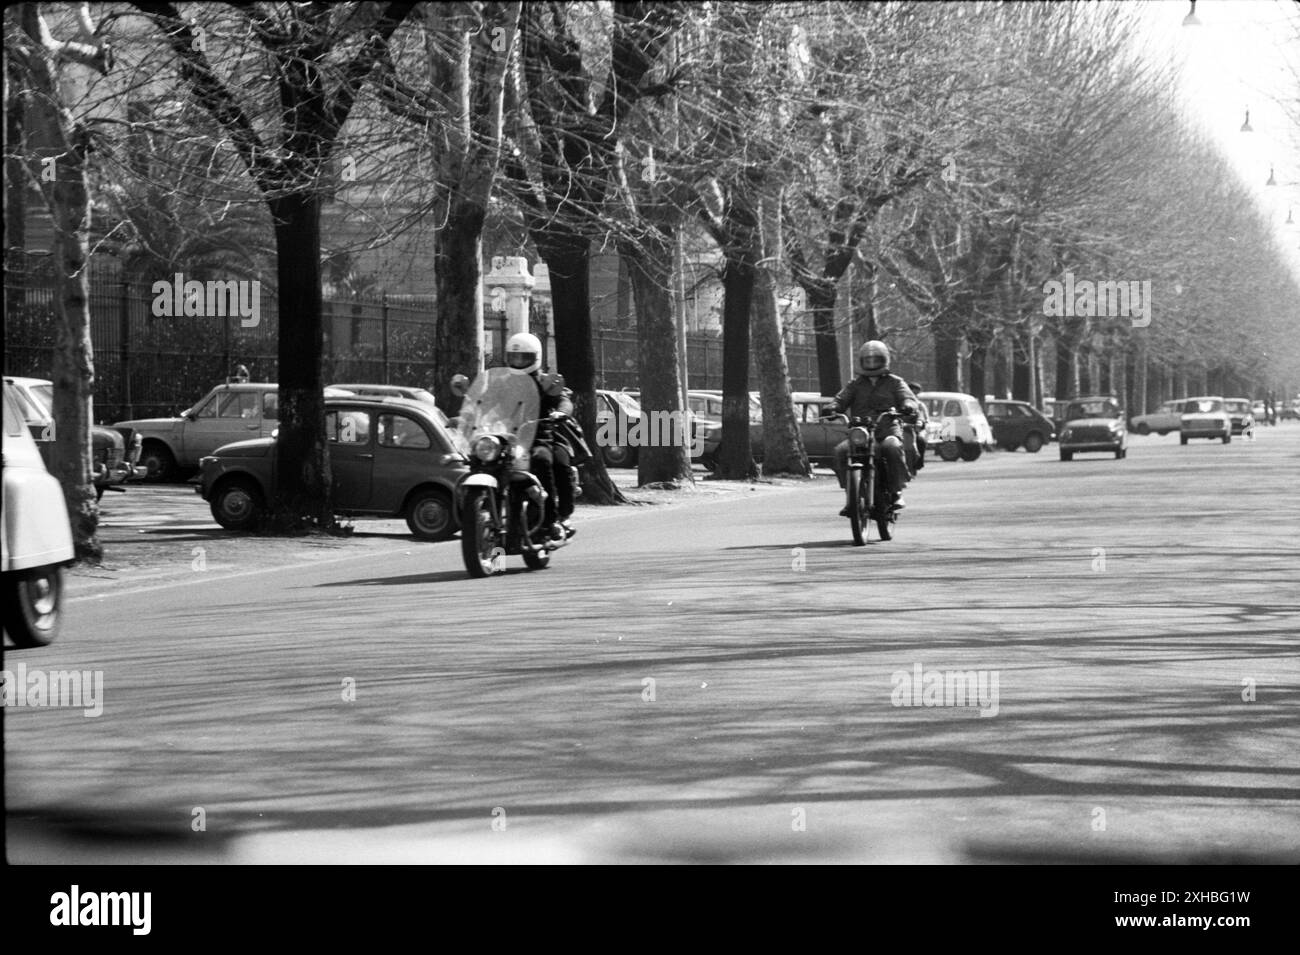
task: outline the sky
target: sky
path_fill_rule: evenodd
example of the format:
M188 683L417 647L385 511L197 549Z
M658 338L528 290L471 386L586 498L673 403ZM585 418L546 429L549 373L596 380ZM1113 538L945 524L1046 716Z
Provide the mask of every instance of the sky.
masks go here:
M1143 14L1151 29L1151 47L1157 51L1167 45L1173 61L1181 64L1180 81L1194 115L1222 148L1273 223L1295 273L1300 279L1300 129L1286 115L1278 100L1295 100L1300 86L1300 4L1292 0L1198 0L1194 10L1200 26L1182 26L1191 6L1189 0L1148 0ZM1240 131L1249 109L1251 133ZM1266 187L1271 165L1278 185ZM1294 224L1284 224L1290 208Z

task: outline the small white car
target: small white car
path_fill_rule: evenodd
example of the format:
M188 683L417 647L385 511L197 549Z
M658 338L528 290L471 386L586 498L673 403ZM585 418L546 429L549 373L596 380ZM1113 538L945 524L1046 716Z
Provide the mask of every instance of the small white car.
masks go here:
M973 396L963 393L927 391L917 395L928 411L927 442L931 448L937 448L940 457L947 461L974 461L979 457L983 449L994 445L993 432L978 400Z
M1226 406L1225 399L1219 396L1203 396L1187 399L1181 419L1180 443L1186 445L1191 438L1219 439L1224 444L1230 443L1232 435L1232 418Z
M1140 435L1146 435L1153 431L1162 436L1181 429L1181 422L1184 400L1172 400L1162 403L1157 411L1147 414L1134 416L1130 422L1130 429Z
M47 473L42 457L7 382L3 392L3 486L0 559L0 579L3 592L3 629L19 648L48 645L58 633L63 601L63 568L74 560L75 554L70 523L62 489L57 479Z

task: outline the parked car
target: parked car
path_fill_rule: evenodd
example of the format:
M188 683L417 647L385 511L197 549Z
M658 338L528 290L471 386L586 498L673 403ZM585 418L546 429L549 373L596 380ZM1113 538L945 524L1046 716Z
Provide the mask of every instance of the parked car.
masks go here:
M1266 404L1262 401L1254 401L1251 406L1251 413L1256 423L1266 422L1267 414Z
M1007 451L1014 451L1022 445L1028 453L1037 453L1043 445L1053 440L1056 433L1053 421L1026 401L1000 400L989 400L985 404L985 415L993 433L994 441Z
M442 540L453 536L458 526L452 501L456 482L469 468L435 412L426 402L394 397L327 397L325 404L334 510L344 516L404 517L413 535L426 540ZM229 530L251 530L259 524L274 482L274 437L229 443L202 458L197 492L209 503L215 521Z
M1096 395L1071 399L1065 407L1065 422L1058 438L1060 461L1070 461L1075 453L1088 452L1112 452L1117 460L1125 458L1127 453L1127 433L1122 406L1115 395Z
M963 460L972 461L978 458L984 448L994 446L994 436L990 425L977 399L968 394L952 392L927 392L916 395L925 404L928 414L927 441L930 447L937 449L940 457L947 461Z
M0 530L0 588L3 598L3 629L18 647L47 646L56 636L60 626L63 597L63 570L75 557L68 511L59 481L48 473L8 378L3 386L3 469Z
M93 480L98 500L106 490L125 491L124 485L131 479L144 477L146 469L138 466L142 447L141 436L131 428L112 428L91 425ZM50 380L5 375L6 380L48 470L51 466L54 443L53 386Z
M1146 435L1153 431L1162 436L1181 429L1181 417L1185 399L1164 401L1156 412L1135 416L1130 421L1130 428L1140 435Z
M451 428L448 417L442 409L437 406L435 396L426 389L416 387L385 384L333 384L326 386L327 392L346 392L357 395L372 397L400 397L425 403L434 409L444 428Z
M1239 398L1225 398L1225 407L1230 415L1233 435L1240 435L1245 431L1255 426L1255 420L1251 408L1251 403L1249 399Z
M1278 402L1276 406L1276 412L1279 420L1300 420L1300 398L1295 401L1288 402L1284 401Z
M643 412L634 394L626 392L598 389L596 393L597 399L596 419L598 430L607 421L613 420L608 429L614 436L627 435L640 419ZM600 445L599 451L607 468L630 468L636 466L638 448L630 444L609 443ZM593 444L598 443L593 435Z
M118 421L113 427L135 429L142 438L141 462L150 479L162 481L177 478L181 472L196 469L202 458L227 444L256 437L268 438L278 426L278 383L228 382L215 387L202 399L177 417ZM348 392L325 389L324 396L345 396Z
M1191 438L1219 439L1225 444L1230 442L1232 434L1232 419L1223 398L1218 396L1203 396L1187 399L1181 419L1180 443L1186 445Z

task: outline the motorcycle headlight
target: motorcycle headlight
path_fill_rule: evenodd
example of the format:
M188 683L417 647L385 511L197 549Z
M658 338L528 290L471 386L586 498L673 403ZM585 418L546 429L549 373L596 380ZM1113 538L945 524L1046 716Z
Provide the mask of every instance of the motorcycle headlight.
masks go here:
M849 436L850 444L854 447L863 448L867 447L870 439L866 430L862 428L855 428L850 429Z
M472 452L479 461L486 463L496 460L501 455L501 443L495 437L483 436L475 440L472 446Z

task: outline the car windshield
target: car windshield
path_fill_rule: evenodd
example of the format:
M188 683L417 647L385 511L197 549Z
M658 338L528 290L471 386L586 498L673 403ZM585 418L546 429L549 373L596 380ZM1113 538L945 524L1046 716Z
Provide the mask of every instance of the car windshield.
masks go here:
M1203 414L1217 412L1223 410L1223 402L1212 399L1199 399L1188 402L1184 413L1197 414Z
M1225 403L1227 408L1230 412L1243 413L1250 411L1250 405L1244 401L1229 401Z
M610 395L626 414L635 417L640 417L643 413L638 401L626 393L620 392L611 392Z
M1069 405L1066 416L1067 421L1092 418L1114 418L1119 417L1119 409L1117 403L1112 399L1099 399L1092 401L1075 402Z
M973 398L966 400L964 403L967 415L973 417L982 415L983 413L977 400Z
M33 402L48 416L52 416L53 394L53 389L52 384L39 384L31 387L30 392Z

